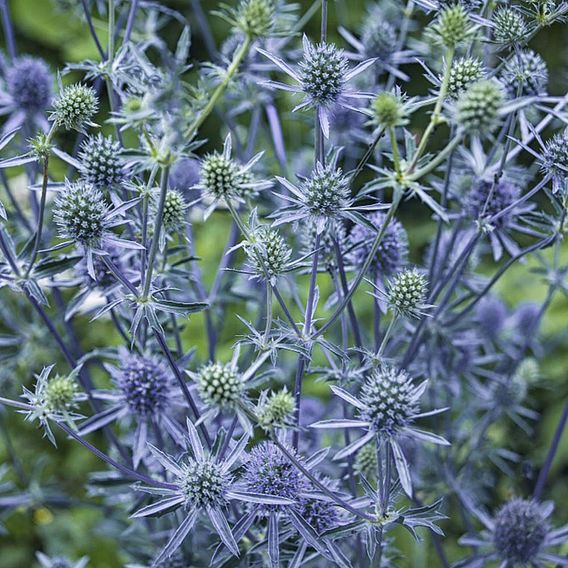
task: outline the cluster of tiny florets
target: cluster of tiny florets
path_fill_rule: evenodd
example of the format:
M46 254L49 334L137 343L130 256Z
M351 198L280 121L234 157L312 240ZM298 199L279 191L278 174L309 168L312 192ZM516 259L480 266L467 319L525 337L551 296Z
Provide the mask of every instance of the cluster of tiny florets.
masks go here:
M501 299L495 296L487 296L477 303L475 312L478 323L481 330L488 339L497 339L503 329L507 315L507 311L506 307Z
M301 497L298 502L298 512L319 535L329 529L336 526L340 518L337 506L332 502L320 499ZM336 490L336 484L325 478L318 480L332 490Z
M470 22L467 11L461 4L457 4L443 8L439 13L433 28L442 44L449 48L454 48L459 44L465 40L470 31Z
M275 19L275 8L272 0L242 0L239 6L236 19L238 28L244 33L254 38L259 38L268 35L274 25Z
M63 412L68 411L76 407L76 396L78 393L78 385L74 378L67 376L59 376L59 375L49 380L44 391L44 399L46 407L49 411L56 412Z
M91 120L96 113L99 105L95 91L90 87L80 84L74 84L64 88L59 96L54 103L54 109L52 116L58 126L62 126L68 130L82 130Z
M507 45L519 42L526 38L528 29L523 15L516 9L508 7L501 7L495 11L492 21L493 25L493 38L497 43Z
M200 164L198 160L191 158L182 158L175 163L170 171L169 180L168 180L171 187L180 191L185 194L200 182Z
M77 183L67 183L65 189L57 196L55 204L54 217L62 237L72 239L85 246L97 246L105 232L105 218L108 208L101 192L90 184L82 182Z
M249 491L255 493L286 498L294 501L298 496L299 492L303 489L304 481L300 472L294 465L280 450L276 445L270 442L263 442L252 449L245 465L245 471L243 475L243 481ZM284 510L288 505L271 505L263 504L258 509L266 514Z
M509 206L517 199L520 194L520 188L509 180L502 179L497 182L486 180L479 180L473 183L465 198L464 210L467 216L472 219L477 219L481 216L486 217L491 217L499 213ZM512 211L503 215L493 222L496 227L507 227L514 218L514 212Z
M408 242L406 232L400 222L395 219L390 222L380 243L371 265L372 270L378 275L389 276L399 271L405 263L408 253ZM349 256L354 265L362 265L370 250L371 244L376 235L368 226L355 225L348 236ZM369 219L379 231L386 219L386 214L378 212L371 215Z
M522 96L534 96L546 93L548 78L548 69L546 63L540 55L532 50L525 50L513 56L510 62L505 67L500 79L504 85L508 95L511 97Z
M52 78L48 67L42 60L26 56L24 56L16 59L6 73L6 80L8 93L10 94L16 106L26 112L33 113L44 111L50 105L52 93Z
M494 521L493 537L495 546L501 558L509 562L526 564L534 560L544 543L548 530L548 523L537 502L518 499L514 499L505 505L497 514Z
M228 474L222 470L220 465L212 461L196 461L190 458L183 465L183 477L180 481L180 488L185 500L185 504L186 508L196 508L200 509L214 506L218 507L226 504L226 492L230 481Z
M347 66L347 60L343 51L332 44L321 43L315 45L309 44L304 53L304 58L300 64L300 78L303 90L309 97L312 103L317 106L328 106L336 102L343 91Z
M399 273L388 283L388 298L389 306L393 309L395 313L405 317L415 316L416 317L420 315L420 310L423 306L425 302L427 290L427 280L425 276L416 269L410 269Z
M374 478L377 474L378 461L377 456L377 449L375 443L369 443L359 450L356 455L354 464L354 468L357 473L369 479Z
M95 136L90 136L83 142L79 156L81 164L81 177L87 182L98 188L111 188L121 183L125 179L125 174L121 156L121 145L110 136L103 136L100 132Z
M133 354L129 354L121 358L116 378L117 385L122 393L126 402L133 413L141 417L161 412L167 407L171 392L172 386L171 376L165 364L153 357L141 356Z
M407 113L404 107L404 102L402 97L394 92L384 91L375 96L372 102L371 107L374 122L379 126L390 128L406 124Z
M360 400L365 404L365 409L360 411L361 419L371 422L371 427L378 435L392 436L411 423L413 416L418 412L418 403L415 399L415 387L412 380L406 372L386 365L372 371L361 389Z
M380 9L370 11L368 18L365 21L362 29L361 42L365 49L365 55L370 58L377 58L381 62L388 62L396 49L397 41L397 37L395 28L389 21L385 19Z
M555 183L554 187L555 191L562 191L568 194L568 128L561 133L557 133L545 143L543 153L542 168L545 173L552 174Z
M234 193L238 184L238 165L232 160L216 152L203 159L200 173L201 183L207 192L216 198L224 198Z
M278 392L274 392L269 395L263 405L258 408L256 414L257 423L264 429L268 429L285 426L290 423L296 408L295 400L292 394L285 389Z
M484 74L484 68L483 63L479 59L471 57L462 57L454 62L451 67L448 85L448 97L452 99L456 99L474 83L483 78Z
M457 102L457 122L463 129L469 132L482 134L491 132L498 124L498 114L501 109L504 99L504 94L502 86L496 80L481 80L471 85L459 98Z
M187 205L180 191L171 189L167 191L165 198L162 222L166 231L176 231L182 228L185 222Z
M309 210L315 215L329 217L334 217L345 207L350 194L348 178L343 173L341 169L335 168L333 165L323 166L319 162L312 173L312 176L304 183L302 188L305 194L305 203Z
M527 384L521 379L515 376L509 380L500 380L495 382L492 389L492 399L495 403L495 404L504 409L509 409L522 402L525 398L527 394Z
M205 403L212 406L223 407L234 407L239 400L243 391L243 385L240 374L229 365L226 365L216 362L205 365L199 369L197 382L199 394Z
M246 244L245 251L248 260L254 271L255 275L263 279L271 279L283 273L287 267L292 251L278 231L267 226L260 226L255 231L253 236L254 242Z

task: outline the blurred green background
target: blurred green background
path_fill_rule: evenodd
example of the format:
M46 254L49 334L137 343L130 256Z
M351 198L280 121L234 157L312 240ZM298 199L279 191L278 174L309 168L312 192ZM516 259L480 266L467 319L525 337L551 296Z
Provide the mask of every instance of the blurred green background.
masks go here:
M86 500L84 486L89 472L101 469L101 464L82 448L60 438L60 446L57 451L31 426L13 411L1 412L0 462L9 462L10 445L25 472L21 475L10 473L9 478L29 493L29 501L9 516L5 524L9 533L0 536L0 568L18 568L34 566L34 552L39 549L49 554L69 554L74 559L84 554L91 558L91 565L98 568L123 567L126 560L115 538L99 529L108 524L108 511L95 499ZM506 421L490 432L506 446L524 456L525 462L516 466L514 478L503 479L496 489L496 503L514 493L529 494L568 393L568 298L557 295L545 319L542 331L545 343L549 339L551 347L542 362L544 380L541 386L533 390L531 407L543 413L532 438L522 435ZM13 0L9 2L19 53L33 54L46 59L54 71L61 68L68 62L98 57L84 23L71 6L81 4L72 0ZM1 380L0 387L4 394L17 392L20 384L31 384L33 371L37 372L56 357L56 351L42 333L32 328L29 333L29 343L21 347L24 361ZM549 64L551 94L565 94L567 84L566 27L556 26L537 36L533 44ZM546 285L528 270L536 263L530 260L510 270L500 282L497 291L510 307L521 301L544 299ZM207 284L214 277L228 228L228 219L224 213L215 213L207 226L197 229L196 253L203 258L202 267ZM405 204L400 217L409 232L413 261L419 262L433 227L424 210ZM337 23L354 30L365 16L366 2L357 0L330 2L330 37L337 39ZM550 476L545 496L565 504L568 493L568 445L565 437ZM407 557L398 565L419 568L439 565L428 540L418 545L405 534L397 534L397 544ZM39 493L31 490L26 481L35 476L70 494L73 502L60 507L46 504ZM89 325L86 318L80 318L76 324L79 337L88 338L84 346L90 347L108 344L109 332L103 324ZM192 317L185 334L189 343L195 343L201 356L206 357L202 317ZM220 358L227 357L235 335L243 331L235 317L228 317L221 339ZM462 529L450 521L442 525L447 534L446 546L450 559L460 555L456 540ZM426 86L417 65L407 69L413 78L406 88L410 94L424 94ZM207 57L202 40L197 30L193 36L191 52L192 62L206 61ZM160 3L179 10L196 30L189 0ZM220 19L211 16L210 23L218 43L227 36L228 28ZM203 131L216 146L219 142L216 118L211 118ZM173 46L180 30L178 25L171 25L161 32ZM327 397L327 388L311 381L306 389L312 394ZM568 522L568 509L559 505L555 519L557 523ZM106 39L106 23L95 18L95 25L102 41ZM317 18L310 22L307 32L315 37L320 27ZM206 11L217 7L217 2L207 0L201 3ZM4 290L0 302L13 302L13 297ZM247 314L246 306L232 306L231 310ZM363 313L368 310L368 303L362 301L357 308ZM300 4L305 11L311 4L309 0L301 0ZM292 126L285 125L285 133L290 140ZM483 268L489 275L495 268L489 264ZM22 322L30 314L21 307ZM564 246L563 260L568 263L568 250ZM102 438L93 437L97 443L104 444ZM7 426L10 433L9 438L5 436Z

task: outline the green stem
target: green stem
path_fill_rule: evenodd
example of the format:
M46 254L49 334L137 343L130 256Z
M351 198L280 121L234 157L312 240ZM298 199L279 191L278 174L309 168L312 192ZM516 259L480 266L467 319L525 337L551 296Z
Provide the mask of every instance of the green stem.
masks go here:
M209 115L213 110L217 102L226 89L230 81L237 71L240 65L247 55L249 51L252 41L248 35L235 53L222 81L214 91L205 107L202 109L194 121L190 126L186 135L190 140L198 130Z
M411 163L406 171L410 172L414 169L419 159L425 151L428 141L431 135L440 122L442 107L447 94L449 84L451 68L454 55L454 48L448 48L446 52L446 65L435 107L431 116L430 121L426 129Z
M406 178L411 181L416 181L433 170L446 159L446 158L458 145L462 141L463 135L462 133L458 133L446 146L446 147L437 154L436 157L423 167Z
M148 263L142 296L142 300L147 300L149 294L156 255L158 250L160 233L162 228L163 221L163 217L168 180L169 166L162 167L160 186L160 195L154 230L150 252L148 259Z
M395 169L397 176L400 176L401 173L400 156L398 145L397 143L395 127L390 125L389 129L389 133L392 151L392 156Z
M25 274L25 278L28 277L35 263L38 254L42 236L45 212L47 196L47 192L49 168L49 145L56 129L56 123L54 122L45 140L45 147L48 148L47 152L43 158L42 179L42 185L38 223L38 227L36 232L34 245L29 264Z

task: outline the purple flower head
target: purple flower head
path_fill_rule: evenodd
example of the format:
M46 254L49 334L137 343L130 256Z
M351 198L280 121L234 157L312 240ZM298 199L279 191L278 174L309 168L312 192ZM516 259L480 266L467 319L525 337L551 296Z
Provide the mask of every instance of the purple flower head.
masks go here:
M512 204L520 196L520 188L508 180L503 179L494 185L493 181L479 180L474 183L466 197L465 204L465 212L468 217L472 219L477 219L481 216L488 217L495 215ZM513 210L498 218L493 224L497 227L507 227L514 219L515 214Z
M544 543L547 533L550 528L545 515L537 502L520 499L513 499L501 508L495 517L493 535L494 543L499 555L503 560L508 562L525 564L534 560Z
M301 497L298 501L298 512L319 535L323 532L338 525L341 517L338 508L333 502L312 498ZM337 483L326 478L322 478L318 475L316 475L319 481L333 491L337 491Z
M198 160L191 158L182 158L175 162L171 170L169 177L169 184L171 188L180 191L186 195L190 193L198 193L192 188L200 182L200 170L201 166Z
M28 113L32 114L44 111L50 105L52 93L52 77L49 69L45 62L39 59L27 56L23 56L16 59L13 64L8 70L6 74L7 89L13 100L16 107Z
M518 332L522 334L530 333L534 333L537 331L535 328L541 309L537 303L533 302L523 302L517 306L514 314L515 326Z
M304 477L289 459L284 455L276 445L271 442L264 442L252 448L245 466L243 479L248 491L268 495L295 500L305 484ZM258 509L264 515L283 510L287 506L261 504Z
M124 399L132 413L141 417L159 414L165 410L168 406L173 385L171 373L165 363L154 357L137 355L123 350L120 354L119 367L113 372L113 376L124 397Z
M507 317L507 309L504 303L499 298L492 296L481 299L476 308L476 318L483 333L491 339L496 339L499 335L503 328Z
M553 191L568 194L568 127L563 132L557 133L550 139L544 143L543 156L541 163L541 167L544 173L552 175L553 185Z
M390 221L371 266L372 272L377 276L390 276L400 271L406 262L408 251L408 243L406 231L401 223L397 219ZM369 252L376 233L366 226L360 225L355 225L348 236L348 242L350 247L349 260L356 267L363 264ZM386 218L386 214L382 212L376 212L368 219L379 231Z

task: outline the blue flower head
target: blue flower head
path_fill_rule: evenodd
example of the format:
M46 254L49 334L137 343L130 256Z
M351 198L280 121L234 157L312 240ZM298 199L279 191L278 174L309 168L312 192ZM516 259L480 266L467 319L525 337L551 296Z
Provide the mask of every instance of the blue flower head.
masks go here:
M296 499L304 484L302 475L294 465L279 449L276 445L270 442L263 442L253 448L245 465L243 480L248 490L252 492L281 497L288 499ZM260 513L267 514L281 510L286 506L261 504L259 507Z
M144 356L122 351L118 368L113 374L115 380L124 397L126 402L132 413L142 417L147 415L158 414L167 407L172 389L172 382L171 373L165 363L154 357Z
M406 262L408 251L408 241L405 229L398 220L392 220L388 226L371 265L371 269L376 276L389 276L399 272ZM348 236L348 242L350 249L349 258L354 266L362 265L370 250L372 242L376 235L369 227L361 225L355 225ZM386 214L382 212L376 212L368 219L379 231L386 218Z
M28 113L32 114L44 111L50 105L52 93L52 77L48 67L42 60L32 57L24 56L16 59L6 73L7 90L11 96L16 107Z

